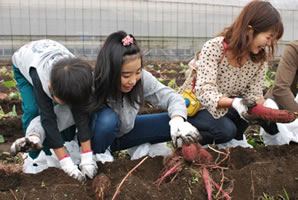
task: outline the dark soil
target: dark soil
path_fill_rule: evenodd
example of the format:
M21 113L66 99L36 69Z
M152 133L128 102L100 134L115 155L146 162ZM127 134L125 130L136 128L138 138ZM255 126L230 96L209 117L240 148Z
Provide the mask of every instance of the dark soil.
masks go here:
M298 199L298 159L298 144L293 145L264 147L252 149L246 149L238 147L230 149L230 156L227 162L223 166L229 168L223 172L225 177L224 186L227 190L232 190L230 196L234 199L262 199L264 194L272 196L284 195L283 188L285 189L290 199ZM179 172L177 176L171 183L169 178L158 188L154 183L159 177L160 173L163 168L163 157L157 157L148 159L135 170L124 182L116 199L128 200L135 199L171 199L175 200L192 199L208 199L201 176L201 168L193 166L187 165ZM85 184L81 184L66 175L63 171L56 168L50 168L40 173L34 175L18 173L7 173L0 169L0 200L14 199L13 194L17 197L16 199L79 199L95 199L95 194L91 187L92 181L88 180ZM105 199L112 199L117 187L126 175L140 160L133 161L122 158L118 158L113 163L107 163L103 165L99 163L99 173L104 172L111 182L111 188L105 192ZM209 169L210 175L215 182L220 183L221 177L219 170ZM217 190L215 188L213 194L216 194Z
M220 163L224 156L218 152L211 149L207 149L213 156L213 164L220 166L223 171L208 166L206 167L212 179L217 183L222 185L222 189L234 199L238 200L265 199L286 199L286 195L292 200L298 200L298 144L291 144L290 145L247 148L231 148L220 152L228 153L227 159ZM53 199L57 200L74 199L82 200L95 199L96 195L92 186L92 180L88 180L86 183L82 184L67 176L62 170L55 168L50 168L38 174L24 174L20 172L14 172L19 170L22 164L18 157L12 158L6 153L14 139L24 136L21 125L21 100L12 101L6 98L0 102L5 113L11 111L13 105L16 105L18 117L7 117L0 119L0 135L4 135L5 143L0 143L0 200L17 199L35 199L44 200ZM164 159L161 157L154 157L146 160L126 178L115 199L122 200L146 200L153 199L192 200L190 199L203 200L208 198L202 178L202 167L184 163L178 172L166 178L159 188L154 182L159 178L164 167ZM133 169L141 160L129 160L123 157L118 157L114 162L102 164L98 163L99 168L98 173L104 173L109 179L111 183L111 187L105 191L104 199L112 199L118 186L131 169ZM176 84L178 85L183 83L183 73L181 69L180 62L149 62L145 65L152 65L148 70L153 72L156 76L161 77L168 83L173 77L182 82ZM223 199L222 194L217 188L213 187L213 195L212 199ZM158 108L148 107L142 113L159 112ZM170 73L163 71L165 69L171 70L175 70L179 73ZM4 90L0 84L1 93L8 92Z

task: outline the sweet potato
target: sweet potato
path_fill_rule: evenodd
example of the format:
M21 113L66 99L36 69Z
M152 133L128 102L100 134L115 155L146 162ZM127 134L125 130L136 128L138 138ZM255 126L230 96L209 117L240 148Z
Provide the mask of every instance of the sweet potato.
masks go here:
M202 173L202 175L205 186L208 198L208 200L212 200L212 188L211 179L208 172L206 168L204 166Z
M255 116L255 117L266 121L280 123L289 123L295 120L296 118L296 117L295 113L285 110L274 109L270 108L261 105L257 105L248 109L248 114L251 114Z
M103 200L104 198L105 192L110 189L111 185L111 183L109 179L104 173L100 173L100 174L96 176L93 180L92 184L92 188L96 195L95 194L95 199L98 200Z
M212 161L212 155L205 149L200 146L198 146L199 162L202 163L206 163L204 164L209 163Z
M184 143L182 145L182 155L185 160L189 162L191 162L195 160L198 155L198 149L196 144L195 143L191 143L188 145Z
M209 163L211 160L212 162L212 155L198 144L196 143L191 143L188 145L184 143L182 145L182 155L185 161L190 162L197 161L200 163Z

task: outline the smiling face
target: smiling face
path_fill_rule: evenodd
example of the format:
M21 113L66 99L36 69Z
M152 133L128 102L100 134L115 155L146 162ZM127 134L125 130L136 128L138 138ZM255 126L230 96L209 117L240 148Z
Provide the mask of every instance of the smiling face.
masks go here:
M141 62L141 58L139 57L135 57L137 58L130 60L132 59L127 60L122 66L121 75L121 92L126 93L130 92L136 84L141 78L142 72Z
M253 40L250 46L250 52L254 54L258 54L260 51L261 50L266 48L264 47L271 46L272 43L274 39L274 35L272 30L266 32L262 32L256 35Z

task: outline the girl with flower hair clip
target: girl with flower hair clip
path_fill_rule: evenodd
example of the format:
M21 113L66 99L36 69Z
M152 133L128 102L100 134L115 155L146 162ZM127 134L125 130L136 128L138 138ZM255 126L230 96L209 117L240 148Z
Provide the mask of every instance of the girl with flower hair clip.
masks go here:
M134 37L123 31L117 31L108 36L98 56L94 73L94 80L95 88L91 106L90 107L93 114L92 121L92 128L94 135L92 141L92 147L95 153L104 153L108 147L112 151L116 151L125 149L145 143L158 143L168 141L172 139L175 146L179 137L186 142L197 141L200 135L196 128L186 121L187 117L187 112L184 100L181 95L176 92L172 89L162 84L150 73L143 69L141 52ZM143 107L145 100L163 109L167 110L167 113L159 113L153 114L137 115L142 105Z

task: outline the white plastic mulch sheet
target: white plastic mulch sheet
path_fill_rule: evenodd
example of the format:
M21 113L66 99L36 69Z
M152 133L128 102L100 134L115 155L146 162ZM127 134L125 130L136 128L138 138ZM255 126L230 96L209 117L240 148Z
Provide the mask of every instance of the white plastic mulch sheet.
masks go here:
M290 123L277 123L277 125L279 132L275 135L271 135L266 132L262 127L260 130L261 136L263 137L265 146L266 145L280 145L289 144L291 141L294 142L298 143L298 119L296 119L296 120ZM276 103L272 100L271 99L267 99L264 104L264 106L276 109L278 109L278 107ZM298 104L298 93L295 99Z

